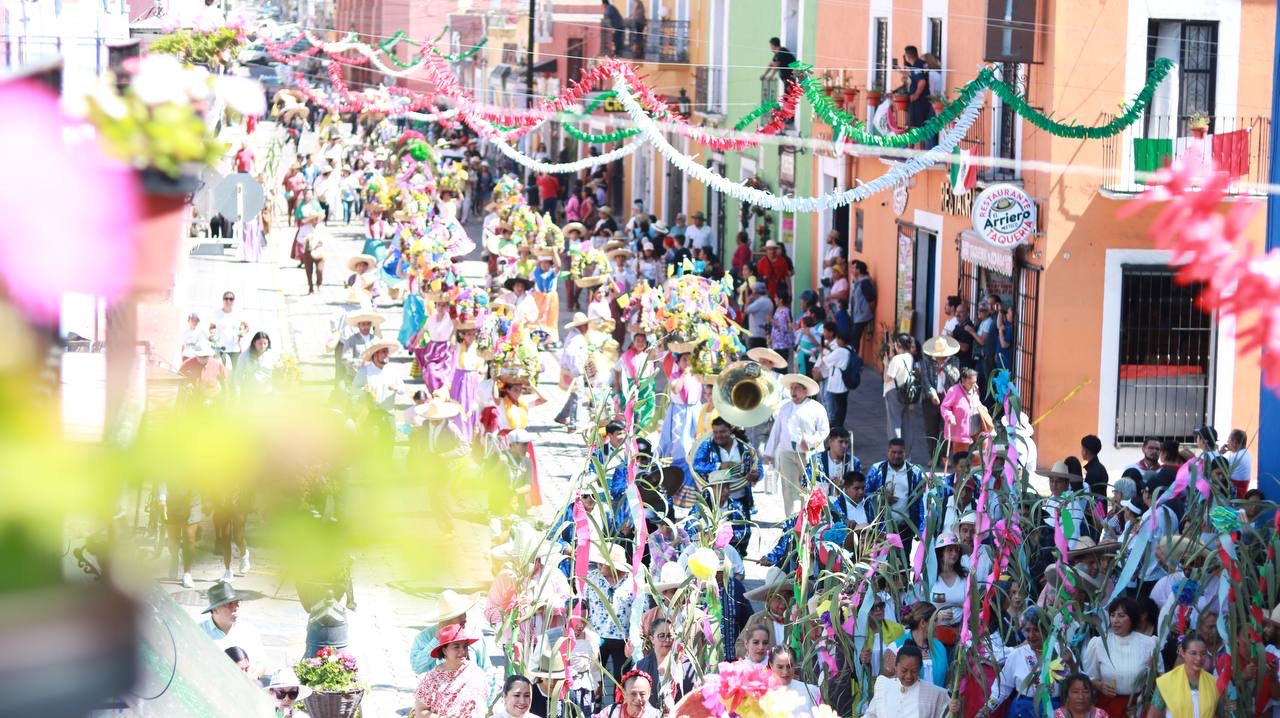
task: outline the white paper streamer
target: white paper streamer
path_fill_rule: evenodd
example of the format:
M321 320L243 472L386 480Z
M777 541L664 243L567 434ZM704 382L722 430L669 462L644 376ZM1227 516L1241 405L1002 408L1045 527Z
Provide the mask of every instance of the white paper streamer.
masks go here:
M937 146L913 157L869 182L848 190L814 197L783 197L734 182L693 161L667 142L655 123L631 93L625 79L619 76L614 78L614 89L633 123L664 157L684 173L716 191L752 205L790 213L814 213L858 202L907 180L938 161L946 159L978 118L985 99L984 93L976 93L970 104L951 127L940 135Z
M452 108L436 113L428 114L417 112L411 112L405 113L405 117L418 121L427 122L435 122L444 119L451 119L457 116L460 111L456 108Z
M551 174L565 174L574 173L609 163L627 156L633 153L649 140L647 137L638 137L630 142L606 153L597 156L584 158L571 163L551 164L527 156L499 137L485 137L505 155L521 165L538 172L545 172ZM489 125L482 119L477 117L474 121L479 124Z

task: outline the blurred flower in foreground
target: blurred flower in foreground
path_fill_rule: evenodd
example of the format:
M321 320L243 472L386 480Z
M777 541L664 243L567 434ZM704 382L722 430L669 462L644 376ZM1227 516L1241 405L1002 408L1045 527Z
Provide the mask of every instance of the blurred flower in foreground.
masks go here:
M132 234L137 217L137 185L133 174L125 166L107 159L92 140L71 146L67 140L71 126L54 94L32 82L0 83L0 157L5 157L5 192L0 193L0 215L6 220L0 227L0 279L10 300L33 320L45 324L57 321L61 299L67 292L82 292L112 300L122 295L130 285L133 256Z

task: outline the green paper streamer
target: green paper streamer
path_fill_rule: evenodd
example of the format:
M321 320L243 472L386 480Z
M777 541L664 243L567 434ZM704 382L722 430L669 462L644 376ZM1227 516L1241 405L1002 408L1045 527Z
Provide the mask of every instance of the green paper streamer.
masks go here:
M588 115L590 114L608 99L612 99L616 97L616 91L610 90L601 93L593 99L583 110L582 115Z
M983 69L978 76L957 90L957 98L945 106L941 112L923 125L901 134L885 136L868 132L865 125L837 107L823 92L821 82L810 74L812 66L798 62L791 65L798 73L801 86L807 99L820 119L847 138L859 144L899 148L911 146L941 133L949 123L955 120L978 92L989 90L1035 127L1059 137L1086 139L1102 139L1115 136L1140 118L1157 88L1173 68L1173 62L1167 58L1157 58L1142 90L1125 106L1122 113L1104 125L1089 126L1071 122L1059 122L1034 109L1008 84L997 79L990 68Z
M594 144L599 144L620 141L639 134L641 130L634 128L627 128L600 134L594 134L585 132L567 122L562 125L567 133L579 141Z
M487 43L488 38L484 37L475 45L463 52L454 54L447 54L441 53L433 47L431 47L431 52L445 60L450 62L454 62L466 59L474 55L482 49Z
M734 131L741 131L745 129L759 118L767 113L773 112L781 106L775 101L770 100L763 103L754 109L736 123L734 127Z

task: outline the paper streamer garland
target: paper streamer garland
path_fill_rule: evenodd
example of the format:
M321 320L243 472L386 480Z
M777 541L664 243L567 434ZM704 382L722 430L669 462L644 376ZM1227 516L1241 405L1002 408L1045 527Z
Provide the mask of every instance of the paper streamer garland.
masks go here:
M866 131L865 125L835 106L822 90L822 82L808 72L812 66L793 62L792 67L801 72L799 81L806 97L821 120L856 143L888 147L907 147L925 140L940 133L949 122L958 117L973 96L989 90L1014 109L1017 114L1039 129L1059 137L1090 139L1102 139L1115 136L1141 118L1155 91L1175 65L1169 58L1158 58L1152 68L1142 89L1117 117L1104 125L1088 126L1055 121L1027 104L1024 98L1009 84L998 79L991 68L984 68L976 78L957 89L957 99L947 104L939 114L922 125L902 134L884 135Z
M976 93L953 127L943 133L937 146L898 165L872 181L849 190L813 197L783 197L734 182L695 162L668 143L653 119L647 115L631 93L626 78L616 76L614 88L635 125L665 158L684 173L716 191L753 205L790 213L812 213L835 208L859 201L901 183L935 163L946 159L978 118L983 105L983 96Z

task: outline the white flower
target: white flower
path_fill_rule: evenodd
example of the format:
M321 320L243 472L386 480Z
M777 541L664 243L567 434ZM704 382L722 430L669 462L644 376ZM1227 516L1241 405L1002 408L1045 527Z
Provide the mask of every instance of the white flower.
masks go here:
M211 87L210 74L206 68L201 66L193 66L185 69L184 84L186 95L192 102L201 102L208 99L212 92Z
M230 108L243 115L250 116L263 116L266 112L266 99L263 88L260 82L248 78L225 75L220 75L215 78L214 91Z
M188 100L186 70L180 61L174 56L165 54L149 54L140 59L137 72L133 75L130 85L133 92L145 103L153 106L171 103L186 104Z

